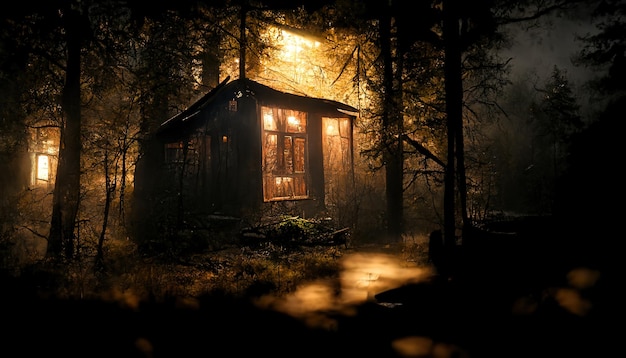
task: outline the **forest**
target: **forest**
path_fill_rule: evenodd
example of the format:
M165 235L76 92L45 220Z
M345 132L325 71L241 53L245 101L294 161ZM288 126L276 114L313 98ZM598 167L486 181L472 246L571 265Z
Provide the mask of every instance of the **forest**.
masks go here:
M66 356L147 357L271 354L275 356L376 355L383 357L600 356L612 351L615 341L604 323L618 307L619 199L622 195L620 121L626 108L626 4L619 0L462 0L374 1L191 0L144 2L128 0L36 0L0 5L0 281L3 290L0 308L9 332L0 339L5 351L21 355L58 353ZM585 24L584 31L562 40L579 43L566 68L542 53L542 68L516 67L516 39L544 41L567 21Z

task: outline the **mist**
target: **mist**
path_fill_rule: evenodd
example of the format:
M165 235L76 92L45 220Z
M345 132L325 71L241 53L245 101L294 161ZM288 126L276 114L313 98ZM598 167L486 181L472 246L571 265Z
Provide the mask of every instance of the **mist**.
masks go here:
M523 76L537 77L543 79L549 76L554 66L566 70L572 84L580 87L597 75L593 70L582 66L577 66L573 61L575 57L579 55L585 44L580 38L592 34L597 33L597 29L591 18L591 10L579 6L578 11L569 11L565 14L549 14L532 25L524 24L507 25L506 29L512 36L511 47L501 52L503 58L511 58L512 75L513 79Z

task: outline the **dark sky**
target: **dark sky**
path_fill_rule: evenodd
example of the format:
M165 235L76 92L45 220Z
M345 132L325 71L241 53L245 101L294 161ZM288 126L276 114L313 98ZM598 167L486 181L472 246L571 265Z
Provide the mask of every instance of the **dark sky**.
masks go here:
M567 71L568 78L573 85L580 86L593 75L591 71L583 67L577 67L572 62L572 57L578 54L582 48L583 43L577 40L577 36L595 32L596 28L588 17L589 11L582 10L574 16L566 17L549 16L537 27L526 29L518 25L511 26L511 30L518 30L511 50L503 52L503 56L512 57L512 65L515 73L522 74L535 73L541 81L549 76L555 65Z
M515 72L522 73L530 71L534 72L541 78L547 78L555 65L566 70L571 83L578 85L588 79L591 73L588 69L574 66L571 60L581 49L583 44L575 36L595 31L595 27L588 20L580 19L568 19L551 17L552 23L544 25L545 27L518 31L512 50L505 52L505 56L513 58L512 63Z

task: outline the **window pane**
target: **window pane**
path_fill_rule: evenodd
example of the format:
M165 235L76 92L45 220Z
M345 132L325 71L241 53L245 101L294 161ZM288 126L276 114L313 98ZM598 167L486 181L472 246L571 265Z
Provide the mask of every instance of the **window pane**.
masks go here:
M49 178L49 157L46 155L40 155L38 156L37 165L37 179L47 181Z
M285 110L285 114L287 121L287 126L286 131L292 133L306 133L306 113L304 112L289 110Z
M293 173L294 170L293 155L292 137L288 136L284 136L284 147L283 151L284 161L284 172L287 173Z
M262 113L263 125L265 130L273 130L273 131L277 130L277 123L274 117L273 113L272 108L268 107L262 107Z
M295 138L295 143L294 154L295 160L294 165L295 163L294 171L297 173L304 173L305 169L305 143L306 143L304 138Z
M277 166L278 159L277 156L277 135L273 134L266 134L264 144L264 171L267 173L271 173L279 168Z
M294 197L294 183L292 177L275 177L275 197Z
M340 200L344 200L350 184L349 175L352 162L351 145L351 131L349 118L322 118L323 128L322 137L325 190L325 204L332 205Z
M303 176L295 176L294 178L295 182L294 187L295 195L298 196L305 196L307 195L306 188L306 183Z
M339 135L339 128L338 124L337 119L333 118L323 118L323 121L325 129L325 134L330 137Z
M349 138L350 136L350 131L351 127L350 124L350 120L347 118L341 118L340 121L340 133L343 138Z

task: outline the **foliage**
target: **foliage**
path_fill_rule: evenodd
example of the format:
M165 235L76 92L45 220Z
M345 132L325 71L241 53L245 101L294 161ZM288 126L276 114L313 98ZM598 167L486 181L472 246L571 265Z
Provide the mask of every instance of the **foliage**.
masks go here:
M597 32L581 36L585 46L575 59L577 64L588 66L595 69L600 69L603 74L596 79L592 80L590 84L598 90L603 96L602 100L610 99L615 95L623 95L626 90L626 41L623 34L626 30L626 22L623 18L626 14L626 6L622 0L605 0L591 3L596 6L591 9L592 20L596 21Z
M231 237L230 244L209 248L198 246L176 251L175 257L161 253L150 255L143 251L132 241L122 235L106 241L104 265L96 271L94 255L81 255L70 264L61 265L52 261L35 260L15 266L13 271L0 270L3 279L16 285L14 293L33 295L44 298L112 301L129 308L136 308L143 303L199 298L204 295L226 295L230 297L252 298L267 295L280 296L295 292L300 285L325 279L335 280L339 279L343 256L352 252L360 252L359 248L331 245L288 245L276 244L271 241L249 245L239 241L237 236ZM426 265L426 247L422 237L415 236L407 239L392 252L397 252L401 259L416 265ZM326 231L303 219L291 217L274 225L273 229L282 232L321 232ZM364 246L364 250L377 249L371 246Z
M245 228L241 234L243 244L255 246L267 244L291 248L296 248L302 246L314 246L318 245L327 246L348 245L349 228L335 230L327 220L319 219L306 219L295 216L284 216L277 221L251 228Z
M175 297L198 297L219 292L233 296L258 296L271 293L279 295L294 291L300 283L321 278L337 276L342 252L341 248L321 246L290 249L270 243L257 248L246 246L226 247L219 250L191 249L174 259L161 256L148 256L140 252L132 241L116 239L108 242L105 269L100 271L93 270L93 261L86 257L63 267L42 262L25 265L16 273L1 271L2 276L20 282L21 289L43 297L115 300L125 305L136 306L139 302L160 301Z

